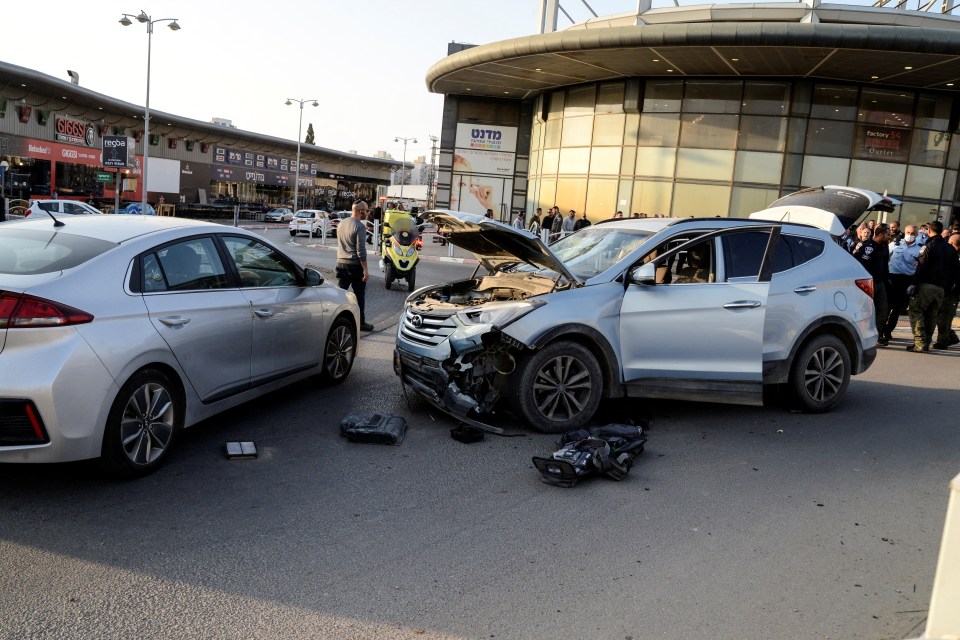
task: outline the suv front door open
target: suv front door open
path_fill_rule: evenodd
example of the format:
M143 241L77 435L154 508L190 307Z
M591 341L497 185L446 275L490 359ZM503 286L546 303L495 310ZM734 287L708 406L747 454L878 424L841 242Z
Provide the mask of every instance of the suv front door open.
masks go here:
M705 400L709 401L762 404L763 336L769 282L759 276L764 254L763 250L750 261L756 261L757 269L753 277L728 277L724 237L735 231L698 238L668 241L649 256L657 267L657 283L653 285L627 284L620 315L620 336L624 379L630 396Z

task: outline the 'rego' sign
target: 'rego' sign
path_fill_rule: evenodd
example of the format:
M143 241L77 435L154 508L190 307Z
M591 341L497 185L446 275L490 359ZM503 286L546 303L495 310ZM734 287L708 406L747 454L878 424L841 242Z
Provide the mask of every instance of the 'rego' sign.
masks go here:
M124 136L104 136L102 143L102 166L116 168L133 168L134 164L134 141L132 137Z
M83 145L91 147L95 145L96 141L96 129L93 124L74 120L63 117L57 117L56 120L55 140L63 143L79 145Z

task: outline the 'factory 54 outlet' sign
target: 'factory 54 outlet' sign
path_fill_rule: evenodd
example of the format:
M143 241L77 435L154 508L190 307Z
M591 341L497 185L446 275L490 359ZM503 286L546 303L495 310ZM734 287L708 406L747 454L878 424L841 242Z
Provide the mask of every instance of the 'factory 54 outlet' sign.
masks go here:
M59 116L56 119L55 140L63 143L79 145L85 145L92 148L96 142L96 129L92 123L86 123Z

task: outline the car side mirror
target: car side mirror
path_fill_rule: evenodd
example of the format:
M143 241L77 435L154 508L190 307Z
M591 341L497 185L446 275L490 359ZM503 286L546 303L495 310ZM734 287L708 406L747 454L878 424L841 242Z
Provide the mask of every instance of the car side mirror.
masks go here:
M310 268L305 268L304 273L305 278L307 285L312 287L319 286L324 283L324 278L322 274L318 271L314 269Z
M629 283L644 286L650 286L656 284L656 267L653 261L651 261L629 270Z

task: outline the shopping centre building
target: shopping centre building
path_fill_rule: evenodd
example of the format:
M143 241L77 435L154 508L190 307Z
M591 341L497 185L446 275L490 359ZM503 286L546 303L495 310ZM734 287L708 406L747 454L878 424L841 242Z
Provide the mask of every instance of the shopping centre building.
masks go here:
M0 61L0 161L6 162L2 193L9 198L53 197L89 200L105 206L113 202L119 185L121 202L141 202L143 183L140 174L144 145L149 145L147 171L149 203L164 202L184 209L206 205L291 205L296 177L297 142L151 110L149 135L143 140L143 107L108 97L73 83ZM300 207L347 209L356 197L375 201L377 186L390 184L391 173L402 164L391 159L366 157L307 144L301 144L299 183ZM103 167L103 139L132 139L129 167L118 169Z
M449 55L427 71L427 88L445 96L437 195L438 205L477 212L490 207L504 216L512 210L554 206L586 213L593 221L610 217L617 211L674 216L742 216L802 187L841 183L887 193L904 201L892 217L911 222L940 218L948 223L960 213L957 178L960 160L960 18L950 14L821 3L817 1L727 4L653 8L644 0L635 12L592 19L555 32L557 0L540 0L545 33L477 46L451 44Z

